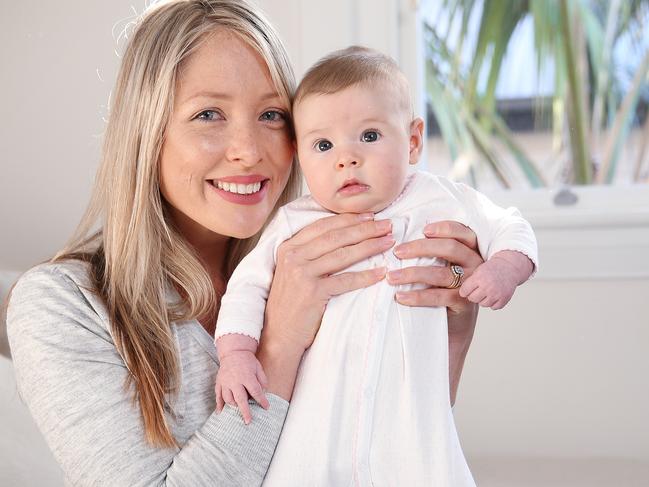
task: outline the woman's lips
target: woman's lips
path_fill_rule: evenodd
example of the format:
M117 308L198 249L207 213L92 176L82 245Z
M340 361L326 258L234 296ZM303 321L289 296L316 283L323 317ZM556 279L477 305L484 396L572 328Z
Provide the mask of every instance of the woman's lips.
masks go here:
M248 194L242 194L223 189L217 187L218 182L230 182L230 188L234 183L242 184L246 183L253 184L254 182L251 177L230 177L217 180L208 180L207 182L211 189L218 195L225 200L232 203L244 205L255 205L262 201L265 197L268 190L270 180L268 179L261 181L261 186L258 191ZM256 178L258 182L260 180Z

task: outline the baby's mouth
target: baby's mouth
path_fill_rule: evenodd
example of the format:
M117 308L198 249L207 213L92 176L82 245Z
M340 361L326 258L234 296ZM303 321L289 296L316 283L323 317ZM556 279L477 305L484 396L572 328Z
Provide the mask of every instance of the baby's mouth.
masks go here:
M351 195L361 193L367 191L370 187L354 178L343 181L344 182L337 192L346 195Z

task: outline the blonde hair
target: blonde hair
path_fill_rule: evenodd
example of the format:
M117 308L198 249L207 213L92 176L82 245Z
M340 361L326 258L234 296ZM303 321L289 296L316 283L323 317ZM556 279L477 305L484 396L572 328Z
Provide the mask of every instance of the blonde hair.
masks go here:
M216 309L217 297L211 281L198 256L171 222L165 202L160 194L158 161L165 131L174 103L174 92L179 65L193 53L208 34L217 29L228 29L245 41L266 61L273 82L280 96L289 108L294 88L294 76L285 50L273 28L254 6L242 0L173 0L156 4L146 11L135 27L123 57L114 92L105 136L102 159L90 204L70 242L52 260L79 259L89 262L96 290L106 303L115 345L131 373L124 387L135 386L134 401L139 401L147 442L159 446L172 446L176 444L165 418L165 394L177 392L179 376L179 360L170 323L205 316ZM254 238L233 241L226 257L226 279L239 261L257 243ZM275 208L297 197L300 177L294 160L288 183ZM177 289L182 299L174 305L169 304L166 294L171 287Z
M308 70L297 88L293 104L294 107L305 98L311 95L326 94L334 94L354 85L359 84L373 85L380 83L386 83L395 88L400 107L412 118L412 107L410 97L408 81L393 58L376 50L360 46L350 46L350 47L330 53L319 60Z

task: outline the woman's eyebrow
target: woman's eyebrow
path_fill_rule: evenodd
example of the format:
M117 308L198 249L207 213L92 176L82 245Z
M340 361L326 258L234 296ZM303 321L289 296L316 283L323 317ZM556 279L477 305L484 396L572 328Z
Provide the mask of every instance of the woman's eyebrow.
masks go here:
M190 95L181 102L184 103L191 101L197 98L204 98L224 100L229 101L235 97L231 94L213 91L202 91ZM266 101L281 98L277 92L269 92L264 94L259 97L259 101Z

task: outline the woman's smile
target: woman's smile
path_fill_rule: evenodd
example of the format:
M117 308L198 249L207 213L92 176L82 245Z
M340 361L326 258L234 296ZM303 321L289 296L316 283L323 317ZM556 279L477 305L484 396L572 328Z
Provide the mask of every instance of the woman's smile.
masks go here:
M231 176L217 179L207 180L208 183L217 195L229 202L244 205L254 205L262 201L266 195L269 187L270 179L264 176L258 175L240 175L238 176Z

